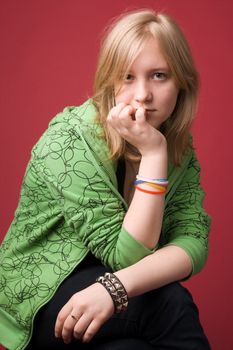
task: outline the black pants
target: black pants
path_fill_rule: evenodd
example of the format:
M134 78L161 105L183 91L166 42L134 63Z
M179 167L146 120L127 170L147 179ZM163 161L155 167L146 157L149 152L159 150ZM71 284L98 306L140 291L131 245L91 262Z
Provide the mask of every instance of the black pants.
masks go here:
M79 341L74 339L70 344L64 344L62 340L54 338L54 327L57 315L62 307L74 293L92 284L98 276L102 275L107 269L103 266L93 257L89 257L64 281L50 302L41 309L35 319L33 335L30 343L26 349L31 350L43 349L92 350L149 350L156 349L160 350L165 349L176 350L209 350L210 346L201 326L198 315L198 310L188 290L178 283L173 283L158 289L130 299L129 306L126 312L115 315L104 324L93 339L89 344L83 344Z

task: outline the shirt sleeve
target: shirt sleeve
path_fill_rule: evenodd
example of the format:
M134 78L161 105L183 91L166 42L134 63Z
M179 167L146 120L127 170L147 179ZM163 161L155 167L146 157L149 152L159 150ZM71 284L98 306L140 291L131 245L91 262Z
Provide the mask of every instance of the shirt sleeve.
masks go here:
M50 191L59 204L66 224L73 229L78 241L83 243L82 244L106 265L115 270L131 265L154 251L148 248L133 238L122 226L126 210L120 198L104 180L102 174L107 170L95 154L98 167L94 165L93 156L88 149L74 126L69 128L63 127L58 123L50 127L47 132L42 141L42 145L34 151L35 163L39 175L47 185Z
M184 249L191 259L192 265L192 274L198 273L203 267L207 259L208 253L208 236L210 228L210 219L203 206L203 202L205 194L200 184L200 166L193 151L192 156L182 180L178 186L173 196L170 200L165 209L164 219L161 240L161 245L175 245Z

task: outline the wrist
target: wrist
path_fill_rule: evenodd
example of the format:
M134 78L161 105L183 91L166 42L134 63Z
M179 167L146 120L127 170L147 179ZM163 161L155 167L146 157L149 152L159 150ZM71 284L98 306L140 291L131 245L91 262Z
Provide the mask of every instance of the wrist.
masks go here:
M139 168L138 173L141 176L152 178L167 178L168 158L167 152L165 151L163 152L153 154L149 154L142 156Z
M163 150L156 151L144 152L146 153L142 154L141 160L145 161L143 162L149 161L154 163L163 162L167 163L168 159L167 149L161 149Z
M112 273L107 272L104 276L101 276L96 279L96 282L100 283L104 287L111 297L114 305L115 310L115 314L116 313L124 312L127 308L128 304L128 296L126 291L122 283L116 275Z
M148 158L155 159L158 157L162 158L166 158L167 156L167 143L166 138L162 135L161 134L160 141L156 140L156 145L148 147L145 148L140 150L142 157Z
M142 160L146 161L147 160L154 163L161 162L166 162L167 164L168 159L168 155L167 148L165 145L164 147L160 147L159 149L144 151L146 152L141 153L142 159Z

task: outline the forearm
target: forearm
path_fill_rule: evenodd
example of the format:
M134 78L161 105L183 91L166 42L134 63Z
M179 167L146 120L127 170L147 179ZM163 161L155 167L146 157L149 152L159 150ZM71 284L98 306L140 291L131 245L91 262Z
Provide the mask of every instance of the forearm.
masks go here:
M184 279L191 274L192 268L191 260L187 254L182 248L175 246L168 246L158 250L154 253L144 258L135 264L124 269L120 270L115 273L124 285L129 297L133 297L147 292L151 290L156 289L172 282Z
M154 248L158 242L161 230L164 208L164 194L160 194L154 195L135 190L131 203L124 219L123 225L126 230L137 240L149 248ZM166 149L152 157L142 157L139 169L139 174L144 177L151 178L167 178L167 153ZM139 186L147 190L155 190L147 185L141 185Z

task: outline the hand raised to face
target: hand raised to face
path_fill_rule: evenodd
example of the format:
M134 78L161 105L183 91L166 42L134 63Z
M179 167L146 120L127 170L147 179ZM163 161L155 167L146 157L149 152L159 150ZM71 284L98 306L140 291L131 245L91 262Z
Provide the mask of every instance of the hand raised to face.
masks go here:
M147 116L148 112L142 107L136 109L130 105L125 105L127 104L121 102L115 106L111 109L107 118L107 122L118 132L121 137L137 148L141 155L146 156L160 151L160 149L166 148L166 140L164 136L156 129L151 125L147 122Z

